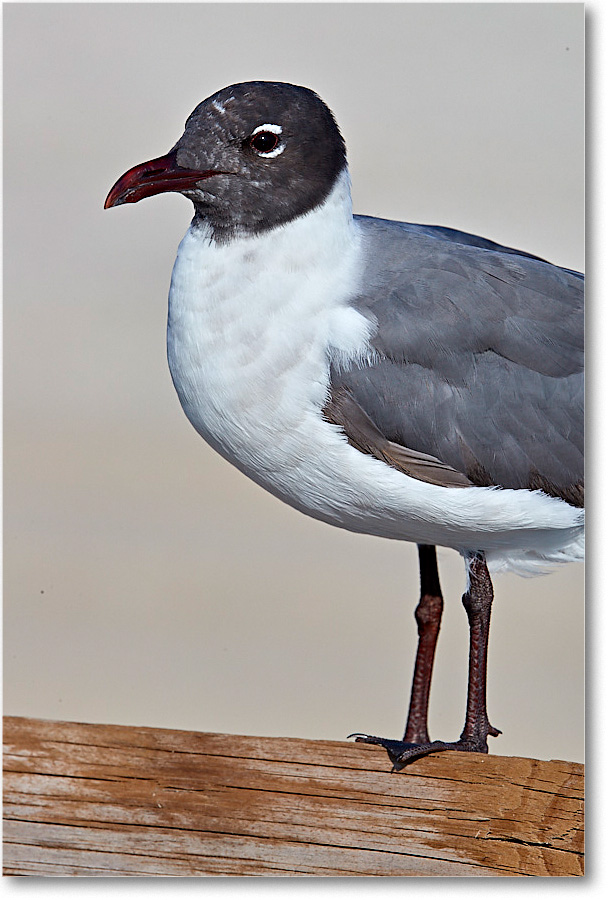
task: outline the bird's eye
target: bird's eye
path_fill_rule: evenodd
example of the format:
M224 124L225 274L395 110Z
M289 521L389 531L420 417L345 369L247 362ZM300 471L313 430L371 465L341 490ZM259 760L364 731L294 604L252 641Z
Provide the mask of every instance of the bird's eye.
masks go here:
M271 158L279 155L284 148L280 137L282 130L280 126L276 125L264 125L258 126L248 139L247 146L259 155L267 158Z
M264 154L272 152L279 145L279 136L271 132L262 131L252 136L250 140L250 145L256 152Z

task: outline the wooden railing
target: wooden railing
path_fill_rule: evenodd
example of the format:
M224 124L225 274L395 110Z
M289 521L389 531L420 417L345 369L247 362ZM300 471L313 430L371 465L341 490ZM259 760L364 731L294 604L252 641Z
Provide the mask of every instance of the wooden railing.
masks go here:
M4 721L5 761L4 804L4 873L8 875L183 875L448 876L579 875L583 873L583 766L576 763L446 752L418 760L397 774L391 772L387 754L379 748L354 743L240 736L6 717Z

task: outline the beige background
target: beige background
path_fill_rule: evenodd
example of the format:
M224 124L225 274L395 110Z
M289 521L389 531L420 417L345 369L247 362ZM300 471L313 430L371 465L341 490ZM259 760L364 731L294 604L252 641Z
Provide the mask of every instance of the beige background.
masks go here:
M105 193L123 170L170 149L195 103L226 84L257 78L293 81L317 89L338 117L349 148L355 211L462 228L525 249L568 267L583 268L583 5L500 5L136 5L5 6L5 713L255 734L342 738L355 729L399 737L403 727L415 646L414 608L418 590L415 546L343 533L304 517L265 494L207 448L185 419L172 389L164 351L166 296L176 247L189 221L191 206L174 194L103 212ZM504 733L491 747L504 754L583 759L583 627L582 566L571 566L543 579L498 578L490 648L489 716ZM467 656L467 621L459 600L465 580L460 557L446 549L440 553L446 608L432 699L432 735L454 739L462 728Z

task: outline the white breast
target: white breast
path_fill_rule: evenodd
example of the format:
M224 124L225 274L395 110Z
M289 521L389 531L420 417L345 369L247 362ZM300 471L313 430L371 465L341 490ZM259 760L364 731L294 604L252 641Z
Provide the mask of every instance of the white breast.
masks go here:
M499 491L488 488L448 489L417 481L352 448L339 428L324 421L320 412L328 396L330 363L367 359L372 353L368 342L375 325L347 304L362 276L359 235L351 213L348 175L345 171L326 202L310 214L263 235L239 238L218 246L202 226L192 226L181 243L173 272L169 302L168 355L171 374L184 411L196 429L214 448L255 481L291 505L319 519L353 530L389 537L467 549L494 549L497 563L521 557L550 560L572 558L581 531L579 514L565 503L526 491Z
M261 236L238 239L223 245L213 243L203 228L191 227L180 245L171 283L168 328L168 352L170 369L182 404L192 424L217 450L259 482L280 480L281 472L297 463L293 456L311 452L311 420L317 422L327 396L330 359L348 359L369 353L370 322L345 303L358 279L358 236L350 213L348 183L345 175L324 206L294 223Z

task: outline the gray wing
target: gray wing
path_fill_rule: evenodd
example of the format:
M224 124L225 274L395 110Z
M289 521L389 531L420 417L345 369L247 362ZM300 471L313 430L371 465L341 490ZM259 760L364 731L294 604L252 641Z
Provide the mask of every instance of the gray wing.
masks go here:
M452 230L357 217L363 238L366 263L364 278L365 290L351 302L377 326L371 343L378 354L377 363L341 371L334 369L326 415L335 422L336 398L346 396L362 410L384 439L411 453L431 456L441 466L467 477L468 483L516 488L541 488L576 505L583 505L583 280L579 273L559 268L527 254ZM342 427L349 434L348 417Z

